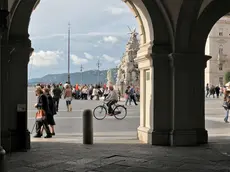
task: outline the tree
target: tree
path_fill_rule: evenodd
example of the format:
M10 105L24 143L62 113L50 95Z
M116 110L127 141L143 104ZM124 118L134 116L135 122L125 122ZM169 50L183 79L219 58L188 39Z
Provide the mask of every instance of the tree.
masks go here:
M228 72L226 72L225 75L225 83L226 83L230 82L230 71Z

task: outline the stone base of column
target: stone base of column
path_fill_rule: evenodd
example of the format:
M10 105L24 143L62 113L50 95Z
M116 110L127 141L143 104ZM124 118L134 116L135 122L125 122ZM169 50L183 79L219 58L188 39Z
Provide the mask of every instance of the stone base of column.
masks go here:
M171 145L170 144L170 133L166 131L153 131L152 134L152 145L167 146Z
M207 144L208 142L208 131L204 129L196 129L197 137L197 143L200 144Z
M139 126L137 130L137 137L142 143L151 144L152 144L152 130L149 128Z
M197 136L197 131L195 130L174 130L170 132L170 145L173 146L193 146L198 145Z
M5 159L5 155L6 153L4 149L0 146L0 172L6 172L7 171Z
M169 132L159 131L151 131L153 130L145 127L139 127L138 130L138 139L142 142L148 144L155 145L166 146L170 145L169 138Z
M20 133L15 130L10 130L12 131L2 131L2 145L4 146L5 150L7 153L10 152L24 151L30 149L30 133L31 132L27 131L23 133Z

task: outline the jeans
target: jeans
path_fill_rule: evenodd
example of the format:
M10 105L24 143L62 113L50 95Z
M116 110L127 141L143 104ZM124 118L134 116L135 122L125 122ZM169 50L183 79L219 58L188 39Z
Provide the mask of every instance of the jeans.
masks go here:
M56 107L56 111L58 111L59 105L59 98L53 98L54 104Z
M130 103L130 97L126 98L126 100L125 104L126 106L129 101Z
M66 101L66 106L69 106L71 103L71 101L67 100Z
M226 115L224 119L226 121L228 121L229 115L229 109L226 110Z
M137 105L136 101L136 97L133 95L131 95L129 99L130 101L129 105L130 103L130 106L133 99L134 104Z

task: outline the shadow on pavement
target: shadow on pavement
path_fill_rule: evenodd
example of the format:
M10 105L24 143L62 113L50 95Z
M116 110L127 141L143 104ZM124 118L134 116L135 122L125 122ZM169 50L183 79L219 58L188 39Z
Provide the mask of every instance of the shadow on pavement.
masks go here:
M118 172L125 171L132 172L136 171L140 172L144 171L146 172L155 170L162 171L162 172L175 170L184 171L189 170L194 172L199 171L217 172L222 170L225 171L230 169L230 163L229 165L230 157L227 155L230 150L228 143L230 142L230 137L212 137L210 140L210 144L204 145L197 147L169 147L155 146L143 144L126 144L100 143L92 145L84 145L75 143L45 142L32 142L32 149L27 152L15 153L7 156L9 172L23 171L24 172L30 171L45 172L47 171L58 172L66 171L71 172L78 171L76 172L87 171L96 172L103 171Z

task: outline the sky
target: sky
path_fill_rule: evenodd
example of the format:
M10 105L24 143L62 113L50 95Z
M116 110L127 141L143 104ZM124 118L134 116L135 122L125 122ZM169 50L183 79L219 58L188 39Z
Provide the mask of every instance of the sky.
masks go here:
M68 42L67 36L68 30L68 24L70 21L71 33L71 57L71 72L79 72L81 64L84 70L96 69L98 60L100 60L101 65L100 69L107 69L115 67L118 65L122 56L125 51L125 46L129 38L129 31L128 26L131 28L137 28L137 22L133 14L125 3L120 0L41 0L40 3L32 14L29 29L30 38L32 41L32 45L35 50L32 56L31 56L28 68L29 79L34 78L41 77L47 74L66 73L68 64L67 62Z

